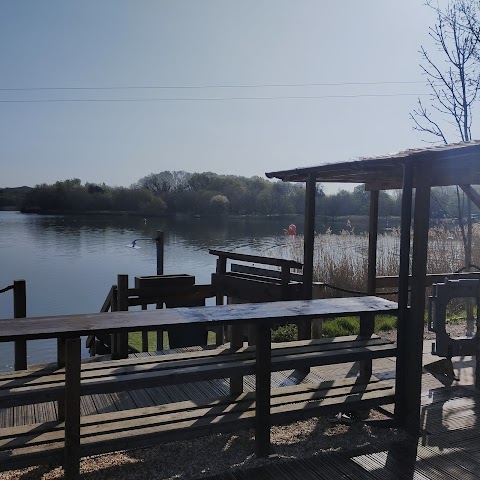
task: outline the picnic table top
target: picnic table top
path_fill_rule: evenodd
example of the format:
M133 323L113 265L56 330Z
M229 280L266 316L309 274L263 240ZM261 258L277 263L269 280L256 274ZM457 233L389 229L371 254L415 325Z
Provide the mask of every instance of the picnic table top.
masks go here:
M103 313L5 319L0 320L0 343L20 339L35 339L79 336L103 332L122 332L159 329L176 325L199 324L225 324L241 322L270 322L276 319L296 321L304 319L358 315L362 313L395 313L398 308L397 303L374 296L287 301L216 306L186 307L155 310L111 312Z

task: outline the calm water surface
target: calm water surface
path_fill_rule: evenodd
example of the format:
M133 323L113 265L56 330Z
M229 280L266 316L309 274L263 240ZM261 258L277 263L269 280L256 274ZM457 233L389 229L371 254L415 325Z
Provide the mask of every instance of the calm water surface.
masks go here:
M193 217L161 219L133 217L91 216L42 216L0 211L0 290L19 278L27 281L27 316L41 316L99 312L111 285L116 284L117 274L128 274L132 288L135 276L152 275L156 274L156 250L154 240L138 241L139 249L126 248L136 238L155 238L157 229L165 232L165 254L164 273L169 274L187 273L195 275L197 283L210 283L211 275L215 270L216 258L208 253L209 248L270 256L291 258L292 237L286 236L284 231L292 221L298 226L297 233L303 234L303 218L197 218ZM56 359L55 343L51 339L28 342L29 364L50 362ZM3 342L0 346L0 370L13 369L13 344ZM0 318L13 318L13 297L11 291L0 295ZM324 232L329 226L335 232L347 227L340 221L333 225L317 221L317 231ZM365 224L355 224L355 232L365 231ZM89 353L83 348L85 357Z
M303 219L229 218L145 219L138 217L84 216L48 216L26 215L15 212L0 212L0 289L10 284L16 279L25 279L27 283L27 316L38 316L98 312L112 284L116 283L116 274L128 274L133 287L133 276L152 275L156 273L156 258L155 241L138 241L139 249L125 248L134 239L142 237L155 238L157 229L165 231L165 274L186 273L196 275L196 283L209 283L211 274L215 269L215 257L207 253L210 248L264 255L281 256L285 251L289 237L282 233L292 220L299 225L300 234ZM28 343L29 364L53 361L56 355L53 341L41 340ZM0 369L11 369L13 361L13 344L0 344ZM12 291L0 295L0 318L13 318Z

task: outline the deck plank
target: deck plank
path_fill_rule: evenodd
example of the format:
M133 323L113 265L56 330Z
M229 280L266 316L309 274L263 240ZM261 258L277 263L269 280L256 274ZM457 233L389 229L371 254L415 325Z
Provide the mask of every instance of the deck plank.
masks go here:
M456 382L424 372L422 379L422 416L424 433L412 451L396 444L382 446L380 450L369 447L354 452L321 454L311 458L291 460L242 471L230 471L209 478L209 480L254 480L268 478L283 480L329 480L336 478L367 480L396 480L475 479L479 477L480 465L480 393L471 387L472 375L472 359L467 357L463 359L454 359L454 369L461 381ZM147 408L191 399L201 404L201 400L228 394L228 379L217 379L207 381L134 390L125 395L104 394L100 395L87 395L82 398L82 415L100 414L117 411L122 408ZM286 370L272 373L272 388L293 386L354 376L358 370L353 363L313 367L308 375L296 370ZM21 425L33 419L41 422L56 418L56 402L47 402L31 408L21 407L0 409L0 427L12 426L16 421ZM392 381L395 365L394 359L388 357L374 360L374 373L379 379ZM245 392L254 390L255 379L252 374L244 378ZM58 444L53 442L52 453Z

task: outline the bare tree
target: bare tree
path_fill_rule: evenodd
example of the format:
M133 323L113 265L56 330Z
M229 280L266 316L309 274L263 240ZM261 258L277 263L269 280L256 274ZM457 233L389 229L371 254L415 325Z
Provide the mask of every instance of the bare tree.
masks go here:
M420 51L423 61L421 67L432 93L428 107L418 98L418 106L410 116L415 125L414 129L432 135L437 138L430 143L448 143L447 139L449 132L462 141L471 141L472 107L478 96L480 85L480 73L477 48L479 44L478 30L472 30L468 25L476 25L472 9L468 7L467 0L455 0L442 11L438 6L434 8L438 17L435 26L430 28L429 34L441 55L440 59L431 56L422 45ZM445 63L447 68L442 68Z
M432 94L427 106L418 98L418 107L409 115L414 123L414 129L434 137L430 143L448 143L448 136L452 135L458 140L471 141L472 107L478 96L480 87L480 67L478 49L480 42L480 32L476 18L477 7L480 3L476 0L453 0L443 9L429 1L427 4L435 10L437 17L435 25L430 28L429 34L440 54L440 57L430 55L422 45L420 51L422 58L421 67L426 78ZM465 201L463 194L457 185L458 219L463 239L465 255L465 268L469 268L471 261L471 243L472 229L470 200ZM467 224L465 229L464 214L466 213ZM463 210L466 202L466 212Z
M142 178L135 184L138 186L146 189L157 195L165 194L166 193L186 189L188 180L192 174L184 171L164 171L159 173L153 173Z

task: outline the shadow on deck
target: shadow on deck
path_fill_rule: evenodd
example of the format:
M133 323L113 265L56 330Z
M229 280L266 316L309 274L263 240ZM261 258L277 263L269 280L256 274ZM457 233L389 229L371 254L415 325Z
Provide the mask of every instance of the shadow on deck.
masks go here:
M280 462L247 470L229 472L209 477L208 480L229 480L274 478L278 480L329 480L339 478L361 480L416 479L423 480L446 479L480 479L480 391L474 388L474 361L471 356L454 359L454 369L459 381L453 381L440 373L433 375L424 369L422 383L422 436L418 439L408 438L400 442L392 441L379 448L372 447L358 448L349 451L319 454L313 457ZM424 365L439 358L430 356L430 342L424 342ZM376 372L379 377L392 378L394 371ZM388 367L386 359L381 366Z
M471 357L455 358L454 367L459 381L453 381L440 374L423 373L422 412L422 434L419 440L392 441L335 453L319 453L312 457L273 461L264 466L240 470L232 470L209 478L209 480L244 479L254 480L268 478L296 480L334 479L339 478L362 479L414 479L426 480L443 478L458 479L480 479L480 392L473 387L474 363ZM228 394L228 380L216 380L137 390L111 394L82 396L82 415L104 413L118 410L145 407L190 399L195 401L214 396ZM353 364L341 364L314 368L306 377L296 370L272 373L272 388L357 375L357 367ZM56 418L56 406L54 402L0 410L0 426L47 421ZM384 380L394 381L395 358L386 358L374 361L374 375ZM424 342L424 365L439 359L430 355L430 342ZM255 382L253 375L244 378L244 390L253 390Z

